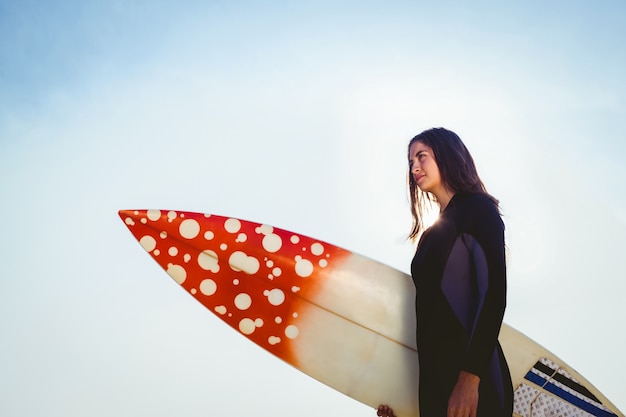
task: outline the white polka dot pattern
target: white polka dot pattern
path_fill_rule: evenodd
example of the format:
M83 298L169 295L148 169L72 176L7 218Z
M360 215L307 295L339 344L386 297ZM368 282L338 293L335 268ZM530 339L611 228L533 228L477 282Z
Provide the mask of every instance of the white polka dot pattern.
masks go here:
M351 253L326 243L269 226L226 217L187 212L148 210L119 212L125 223L144 249L162 266L173 279L199 301L234 328L271 352L286 360L290 359L290 342L297 340L306 325L306 308L323 283L333 264Z

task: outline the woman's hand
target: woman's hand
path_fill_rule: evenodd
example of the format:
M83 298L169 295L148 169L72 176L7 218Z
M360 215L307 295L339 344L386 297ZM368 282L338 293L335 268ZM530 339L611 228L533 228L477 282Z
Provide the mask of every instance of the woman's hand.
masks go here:
M395 417L395 415L390 407L386 405L379 405L379 406L377 410L377 415L380 417Z
M459 377L450 397L448 404L448 410L447 417L476 417L478 402L478 391L480 380L478 376L461 370Z

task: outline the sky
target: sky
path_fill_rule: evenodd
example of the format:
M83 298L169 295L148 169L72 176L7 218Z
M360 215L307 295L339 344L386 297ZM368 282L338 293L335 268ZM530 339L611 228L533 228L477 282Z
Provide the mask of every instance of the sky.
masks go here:
M407 272L415 246L406 240L411 221L406 190L406 145L415 134L437 125L457 131L472 153L487 189L500 200L507 229L508 301L505 322L542 344L585 376L621 410L626 412L624 333L626 278L626 194L624 190L626 143L626 5L621 1L430 2L422 1L178 1L20 1L0 0L0 260L0 415L21 416L234 416L328 415L373 416L374 411L308 377L246 341L182 291L139 246L117 215L118 209L171 209L212 213L262 222L327 241Z

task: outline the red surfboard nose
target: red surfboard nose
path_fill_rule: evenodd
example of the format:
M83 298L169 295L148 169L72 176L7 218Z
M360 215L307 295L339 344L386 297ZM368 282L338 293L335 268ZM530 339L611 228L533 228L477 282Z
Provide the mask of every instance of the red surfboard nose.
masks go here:
M139 243L166 272L190 294L230 326L274 354L288 361L293 361L291 349L306 321L305 312L322 285L331 263L349 252L317 240L259 223L215 215L178 211L156 210L120 210L119 215Z

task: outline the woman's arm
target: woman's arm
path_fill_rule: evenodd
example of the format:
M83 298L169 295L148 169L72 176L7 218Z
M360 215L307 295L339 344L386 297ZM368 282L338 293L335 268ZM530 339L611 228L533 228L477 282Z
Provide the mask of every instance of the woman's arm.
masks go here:
M495 351L506 305L506 272L504 238L504 225L494 204L486 198L481 196L474 200L470 206L470 213L468 232L474 238L469 247L473 260L479 295L477 313L469 337L468 344L462 364L462 370L466 371L479 377L483 377L487 369Z

